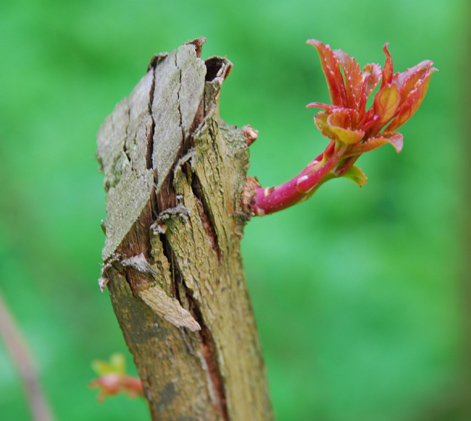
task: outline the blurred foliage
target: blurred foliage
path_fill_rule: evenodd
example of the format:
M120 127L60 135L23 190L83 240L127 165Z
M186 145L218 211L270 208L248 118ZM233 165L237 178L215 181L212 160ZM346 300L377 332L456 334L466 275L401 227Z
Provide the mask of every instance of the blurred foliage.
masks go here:
M429 92L419 112L401 129L406 141L401 155L388 145L362 158L358 163L370 180L361 190L348 180L336 180L321 188L310 201L270 217L253 219L248 226L243 244L244 262L265 355L273 402L279 420L471 420L469 346L469 274L464 264L470 211L464 197L469 175L466 167L470 147L465 142L465 94L470 87L467 71L469 13L467 0L371 0L319 2L306 0L217 2L209 0L191 1L22 0L0 3L1 62L0 93L0 286L34 352L46 391L59 420L148 420L146 403L118 396L99 406L87 383L94 377L90 361L127 350L106 294L101 295L96 283L104 237L98 221L105 217L104 193L94 157L95 135L101 122L138 82L154 52L169 51L191 38L207 36L202 56L227 55L235 66L222 91L221 114L229 124L252 124L261 134L251 149L251 172L265 185L278 184L295 175L327 144L312 122L314 111L304 108L309 101L328 102L328 92L315 48L304 44L307 38L317 38L354 56L361 65L374 61L384 65L383 44L388 40L397 72L428 58L441 70L433 75ZM0 419L29 420L19 379L0 340Z

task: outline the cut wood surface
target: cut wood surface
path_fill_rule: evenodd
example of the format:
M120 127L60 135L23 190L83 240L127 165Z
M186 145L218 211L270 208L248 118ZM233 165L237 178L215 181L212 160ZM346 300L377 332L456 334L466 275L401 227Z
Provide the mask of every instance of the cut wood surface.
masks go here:
M219 95L222 84L233 66L226 58L213 57L204 61L199 58L204 39L198 39L181 46L169 54L159 54L152 59L148 71L128 97L121 101L99 129L97 156L103 171L107 202L106 238L102 256L104 264L100 286L108 286L114 310L140 375L153 420L269 420L273 418L268 395L265 370L241 261L240 244L244 226L249 217L241 202L249 161L249 153L243 130L226 124L219 117Z

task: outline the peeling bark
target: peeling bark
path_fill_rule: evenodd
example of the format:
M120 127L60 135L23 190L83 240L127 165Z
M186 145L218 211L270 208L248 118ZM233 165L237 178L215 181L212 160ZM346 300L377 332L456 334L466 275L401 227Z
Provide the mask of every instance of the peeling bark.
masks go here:
M233 66L226 58L213 57L204 61L199 58L204 38L181 46L169 54L161 54L152 59L148 71L130 95L121 102L104 122L98 134L98 159L103 170L107 202L106 240L103 255L104 266L100 286L108 285L114 310L141 377L153 420L271 420L272 415L258 337L244 276L240 253L240 242L245 224L249 218L241 203L249 160L249 155L245 132L220 120L218 103L220 87Z

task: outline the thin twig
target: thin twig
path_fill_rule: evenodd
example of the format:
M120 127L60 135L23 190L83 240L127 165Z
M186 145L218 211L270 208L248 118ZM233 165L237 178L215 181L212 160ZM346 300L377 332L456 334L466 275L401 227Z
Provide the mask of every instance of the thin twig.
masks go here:
M18 370L22 380L34 421L52 421L54 418L40 386L38 374L33 359L32 355L23 336L16 323L11 312L7 306L0 290L0 335L3 339L7 349Z

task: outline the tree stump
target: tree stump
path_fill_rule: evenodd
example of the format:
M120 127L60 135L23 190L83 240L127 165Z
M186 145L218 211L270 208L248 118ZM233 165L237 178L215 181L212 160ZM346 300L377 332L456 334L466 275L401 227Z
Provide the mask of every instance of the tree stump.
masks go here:
M200 38L181 46L173 52L154 56L145 75L129 96L121 101L99 129L97 158L104 173L107 206L106 239L102 255L104 264L100 284L103 289L107 284L116 316L141 378L152 417L156 420L269 420L273 418L257 331L246 285L240 253L240 243L244 227L250 216L241 202L250 158L244 130L226 124L219 117L219 92L233 65L226 58L212 57L204 61L199 58L204 39Z

